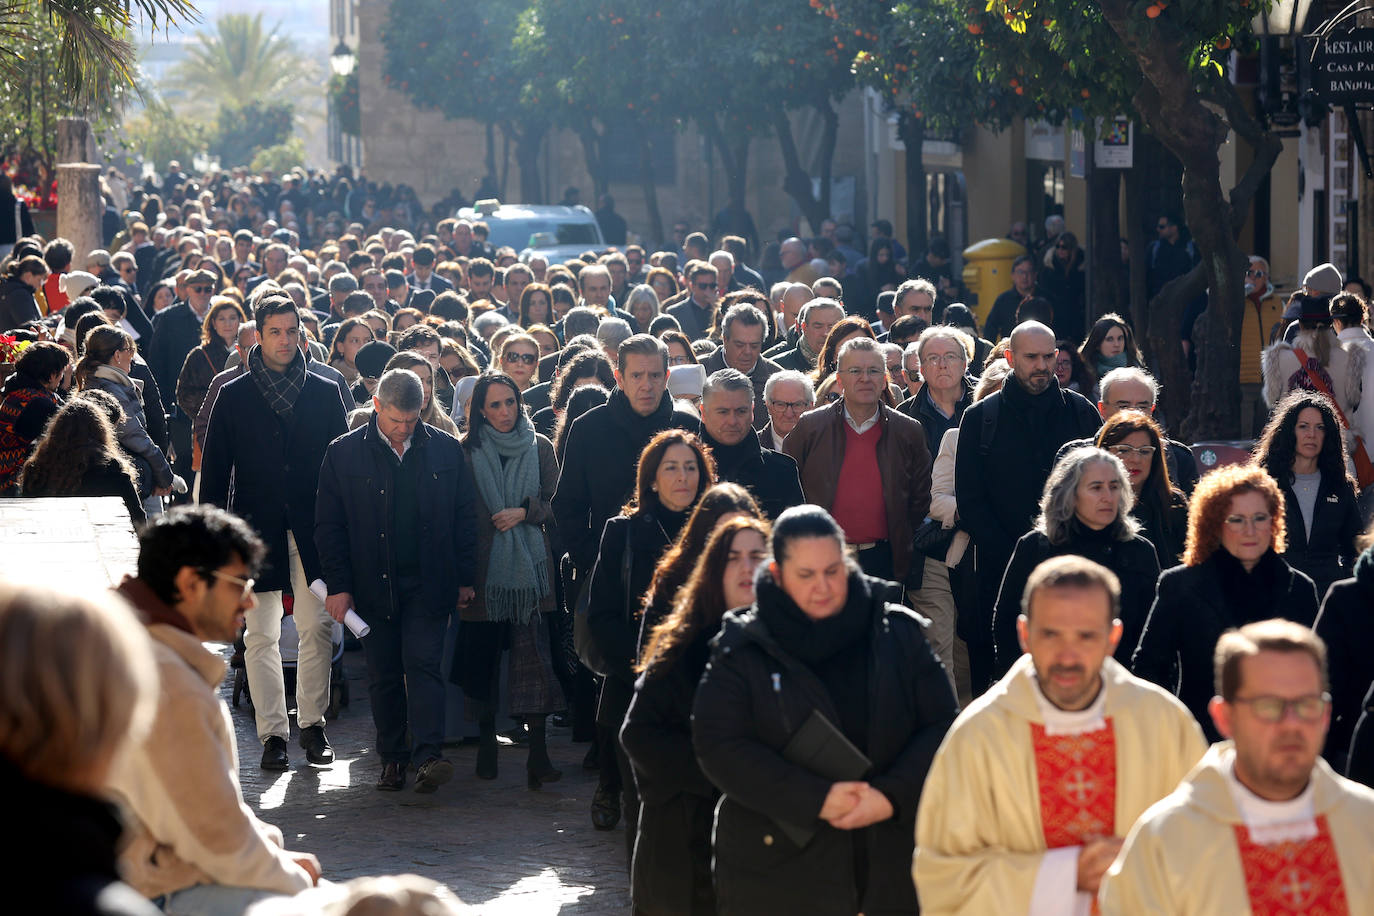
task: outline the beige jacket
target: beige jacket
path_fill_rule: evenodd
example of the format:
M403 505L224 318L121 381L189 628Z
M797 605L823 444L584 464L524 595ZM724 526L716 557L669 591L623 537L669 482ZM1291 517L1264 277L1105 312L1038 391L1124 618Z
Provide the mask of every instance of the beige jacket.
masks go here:
M227 669L223 658L207 650L195 636L163 622L149 625L161 682L158 710L152 730L144 741L126 751L113 767L109 787L128 814L128 842L120 857L126 882L150 898L201 884L217 884L295 894L312 886L311 878L284 849L281 831L257 818L243 799L238 780L238 757L229 709L215 692Z
M955 495L955 463L959 430L955 427L945 432L932 466L930 517L940 521L945 529L953 528L957 521L957 505ZM965 553L971 537L961 529L955 533L947 552L945 563L950 568L957 567Z

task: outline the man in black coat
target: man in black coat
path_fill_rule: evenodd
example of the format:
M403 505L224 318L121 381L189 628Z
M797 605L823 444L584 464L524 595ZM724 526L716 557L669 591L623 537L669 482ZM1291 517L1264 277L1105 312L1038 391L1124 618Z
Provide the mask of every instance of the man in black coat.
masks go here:
M1044 486L1061 445L1068 440L1094 436L1101 423L1097 410L1084 396L1059 388L1054 372L1057 349L1051 328L1031 320L1013 329L1005 355L1013 370L1002 390L967 408L961 421L956 458L956 498L962 525L974 541L979 585L977 616L974 620L960 619L959 634L968 643L975 696L991 683L993 668L991 621L998 588L1017 540L1032 527Z
M329 700L333 623L309 585L322 574L314 537L316 492L325 451L331 441L347 432L346 408L337 386L308 370L299 346L300 320L291 298L269 293L256 308L260 344L248 352L248 372L222 387L211 410L202 457L200 501L232 510L252 525L267 545L269 555L257 584L258 607L246 613L245 660L259 736L264 744L262 769L286 770L289 729L279 645L284 591L289 581L294 598L294 619L299 639L296 694L302 745L311 764L329 764L334 756L324 732L324 712Z
M452 764L441 756L445 721L445 687L440 671L444 639L452 611L473 599L477 548L475 500L463 448L454 437L418 421L425 394L418 377L408 369L393 369L379 379L369 423L336 440L327 451L319 477L319 495L316 505L316 538L327 589L326 610L339 621L353 606L372 628L364 644L367 655L370 693L382 769L378 790L401 790L409 762L417 767L416 791L431 792L452 777Z
M677 409L666 389L668 357L667 345L648 335L634 335L619 345L616 374L617 385L608 402L577 419L568 433L564 460L552 506L558 527L580 579L589 574L597 558L602 530L607 520L617 515L633 491L639 455L651 438L662 430L675 427L698 432L701 422L689 411Z
M164 408L169 418L168 427L174 458L173 467L177 474L188 480L191 476L191 429L193 418L185 416L176 403L175 396L178 378L188 353L200 345L203 321L209 310L215 276L207 270L193 272L186 280L187 301L175 304L152 317L152 341L146 352L146 357L160 390Z
M761 447L758 433L751 427L754 398L753 384L747 376L735 369L725 368L710 374L703 388L702 407L702 439L710 448L716 464L718 482L733 482L745 487L753 494L768 519L775 519L786 509L806 502L795 462L790 456Z
M765 317L759 309L752 305L742 303L731 307L721 319L722 345L701 361L704 371L710 374L725 368L732 368L747 376L753 386L755 397L753 424L756 429L761 429L768 424L770 417L763 397L768 377L782 370L781 366L761 355L767 326Z

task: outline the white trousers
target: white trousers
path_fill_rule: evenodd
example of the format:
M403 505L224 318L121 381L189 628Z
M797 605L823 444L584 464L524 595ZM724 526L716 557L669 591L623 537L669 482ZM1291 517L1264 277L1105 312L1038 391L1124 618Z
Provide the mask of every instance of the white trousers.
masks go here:
M293 614L299 640L296 695L298 723L301 728L324 724L324 714L329 698L333 621L324 610L323 603L310 592L293 534L287 532L288 558L294 602ZM257 592L258 606L246 614L245 662L259 739L264 742L272 736L288 739L290 731L279 642L284 611L282 591Z

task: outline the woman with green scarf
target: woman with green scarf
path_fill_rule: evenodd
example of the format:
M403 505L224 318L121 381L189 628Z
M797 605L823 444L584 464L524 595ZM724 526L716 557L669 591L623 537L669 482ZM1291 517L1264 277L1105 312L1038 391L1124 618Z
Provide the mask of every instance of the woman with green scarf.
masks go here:
M1098 382L1109 371L1127 366L1138 367L1145 363L1137 346L1132 329L1122 316L1116 313L1106 313L1094 323L1078 352L1093 384L1082 393L1095 403L1099 401Z
M470 426L464 441L477 496L478 551L476 597L461 613L451 675L477 714L481 736L475 774L482 779L497 777L496 711L499 705L497 684L502 651L510 651L506 702L511 715L523 719L529 733L528 786L535 789L562 776L549 760L546 744L546 715L566 706L554 674L547 626L542 615L554 610L553 559L542 525L552 520L550 505L559 476L552 442L534 431L515 380L502 373L486 373L479 378L472 393Z

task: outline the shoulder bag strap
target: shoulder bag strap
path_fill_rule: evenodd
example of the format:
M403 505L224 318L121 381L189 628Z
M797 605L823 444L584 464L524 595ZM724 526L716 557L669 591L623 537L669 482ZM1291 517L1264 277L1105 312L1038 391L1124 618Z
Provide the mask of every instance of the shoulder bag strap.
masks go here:
M624 620L633 622L632 594L633 588L631 580L633 561L633 535L634 521L633 516L627 526L626 544L623 552L622 563L622 579L624 591Z
M1300 348L1294 346L1294 352L1300 361L1300 365L1307 377L1318 390L1329 398L1343 427L1349 429L1350 425L1330 388L1323 379L1309 368L1307 354Z

